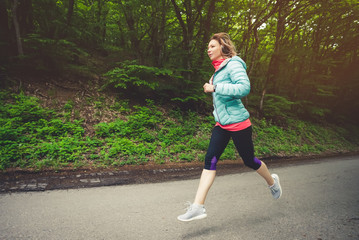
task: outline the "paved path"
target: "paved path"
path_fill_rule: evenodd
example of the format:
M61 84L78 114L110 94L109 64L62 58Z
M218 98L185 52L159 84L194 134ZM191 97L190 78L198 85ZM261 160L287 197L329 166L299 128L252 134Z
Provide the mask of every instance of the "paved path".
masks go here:
M148 240L177 239L207 239L220 240L241 239L245 240L296 239L359 239L359 157L347 156L342 158L327 159L302 165L290 165L283 167L272 167L271 171L279 174L284 192L282 198L277 201L272 200L269 191L262 180L254 173L248 172L217 177L208 197L206 205L208 215L206 219L187 223L177 222L176 217L184 211L182 205L187 199L192 201L199 179L146 184L116 186L70 190L59 190L39 192L0 194L0 239L144 239Z

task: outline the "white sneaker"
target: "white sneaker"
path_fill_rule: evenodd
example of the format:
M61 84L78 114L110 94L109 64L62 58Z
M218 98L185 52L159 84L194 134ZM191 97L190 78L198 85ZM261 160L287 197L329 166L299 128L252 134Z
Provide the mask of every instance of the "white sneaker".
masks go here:
M277 174L273 174L271 175L274 180L274 184L271 186L268 187L270 188L273 198L275 199L279 199L281 197L282 193L281 184L280 186L279 176Z
M186 213L177 217L178 220L187 222L188 221L203 219L203 218L207 217L206 211L204 207L204 205L192 204L189 202L186 204L188 205Z

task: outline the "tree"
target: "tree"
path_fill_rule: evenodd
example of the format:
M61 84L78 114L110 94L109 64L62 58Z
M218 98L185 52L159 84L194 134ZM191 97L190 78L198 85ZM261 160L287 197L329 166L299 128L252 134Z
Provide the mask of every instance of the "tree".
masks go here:
M167 28L167 10L170 6L168 5L170 4L168 0L161 0L152 2L150 8L148 8L152 11L148 14L152 17L148 18L149 29L148 33L149 37L149 46L150 51L148 53L149 57L152 61L153 65L157 67L162 67L165 61L167 49L166 46L166 42L168 33L166 32Z
M277 20L275 37L274 50L271 56L268 68L266 79L264 83L261 98L259 107L259 111L262 112L263 108L264 98L267 91L268 85L274 82L274 80L278 74L280 68L279 68L285 57L281 51L281 47L283 43L283 36L284 38L286 20L289 15L294 12L302 8L298 8L297 1L290 1L293 3L289 4L289 0L284 1L278 1L276 4L277 8L275 8L274 12L277 12Z
M3 66L7 65L9 53L10 41L10 32L8 18L7 8L6 1L0 1L0 53L1 51L0 65Z
M71 25L72 15L73 17L74 6L75 0L69 0L68 3L67 19L67 25L69 26Z
M196 1L188 0L177 1L175 0L171 0L174 10L182 32L182 38L181 47L183 51L182 61L183 67L187 69L186 77L188 81L192 81L191 75L192 65L192 60L194 56L194 45L195 47L194 41L195 35L199 36L198 31L196 34L196 27L201 16L205 5L208 0L194 0Z
M200 52L200 56L198 61L198 65L201 66L202 66L204 58L205 52L206 47L207 49L207 41L209 40L212 28L212 21L214 13L215 15L216 3L218 1L214 0L211 0L208 6L207 14L204 16L200 15L202 16L201 21L202 22L200 32L202 32L203 37L202 44L199 50Z
M83 53L96 57L99 53L107 65L116 66L118 61L136 60L136 66L154 66L171 70L175 79L181 79L180 84L176 81L168 82L166 87L177 90L178 96L188 96L188 99L200 99L201 86L213 72L206 56L206 47L211 34L218 32L228 32L242 58L246 61L252 86L252 95L255 102L250 106L261 111L269 106L265 102L267 94L273 99L281 100L286 104L294 103L292 110L303 115L317 114L333 112L339 109L346 114L350 114L350 103L356 101L357 83L357 74L359 31L359 6L355 1L349 0L338 1L332 0L286 0L282 1L270 0L161 0L157 1L137 0L59 0L55 1L41 0L2 0L0 4L0 37L2 56L1 65L3 70L7 62L15 69L19 69L20 64L38 67L49 72L59 70L61 66L80 64L79 55ZM15 58L22 54L26 54L25 58ZM275 100L266 102L275 105Z
M19 4L18 0L13 0L12 12L12 16L15 32L16 41L17 45L18 55L20 56L24 55L23 50L21 38L20 32L20 28L17 15L18 4Z

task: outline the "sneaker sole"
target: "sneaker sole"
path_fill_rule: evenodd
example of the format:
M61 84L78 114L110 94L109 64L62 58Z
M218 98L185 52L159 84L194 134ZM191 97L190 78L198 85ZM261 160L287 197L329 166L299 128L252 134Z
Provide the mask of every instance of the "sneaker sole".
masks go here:
M198 220L203 219L207 217L207 214L201 214L201 215L188 219L181 219L178 217L177 219L180 221L184 222L188 222L194 220Z
M273 174L271 175L275 175L276 179L277 177L278 185L280 190L280 194L278 198L276 198L276 200L280 198L282 195L282 188L281 188L279 176L277 174Z

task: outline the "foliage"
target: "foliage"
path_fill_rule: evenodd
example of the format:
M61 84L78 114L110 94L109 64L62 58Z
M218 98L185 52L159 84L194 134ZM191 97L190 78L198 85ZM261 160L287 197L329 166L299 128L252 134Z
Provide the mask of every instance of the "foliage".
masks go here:
M168 77L173 74L171 70L167 69L161 69L154 67L150 67L142 65L137 65L135 61L125 61L120 63L120 67L117 67L111 70L104 74L106 78L106 82L103 88L110 86L108 85L113 85L113 87L118 88L127 89L130 84L133 87L139 87L144 86L154 90L158 87L159 83L155 81L163 77Z
M348 136L349 132L341 127L335 126L329 126L325 127L320 125L302 121L290 119L286 128L278 127L269 121L264 120L254 120L254 139L255 151L257 156L266 156L270 157L279 156L279 157L286 156L300 156L310 154L314 154L334 152L339 152L343 149L348 149L355 150L358 140L350 140L350 138L344 138L344 136Z
M206 97L202 92L195 91L191 90L193 91L184 91L185 95L185 97L179 97L171 98L171 101L177 101L183 103L188 102L192 102L190 101L196 102L205 101Z
M264 109L263 115L268 118L274 119L278 118L282 118L289 117L291 112L291 107L294 103L290 101L284 97L272 94L267 94L266 96L265 103L266 101L266 106Z
M107 167L120 166L128 164L143 164L150 161L160 164L171 162L182 162L203 161L209 142L211 131L214 125L213 116L200 116L196 112L174 109L168 112L160 111L153 100L147 100L147 104L142 106L137 105L129 109L127 101L122 101L127 119L119 118L111 122L101 122L95 125L95 135L90 135L85 131L82 120L69 120L66 115L41 107L38 99L21 94L17 95L0 90L0 170L13 167L43 169L48 167L58 169L66 166L79 167L84 166ZM359 144L358 134L351 134L359 129L354 126L349 130L336 126L323 126L297 120L288 119L286 126L280 127L267 120L252 118L254 129L254 140L257 157L292 156L331 152L356 150ZM238 159L239 157L231 141L221 159ZM70 100L63 107L64 112L68 111L73 108L73 104Z
M80 68L80 58L88 57L89 54L84 50L77 46L75 43L65 39L54 39L41 37L39 34L29 34L24 38L24 42L27 47L27 54L22 64L26 66L36 67L31 70L46 71L51 71L57 73L68 70L72 68Z
M126 100L117 101L110 106L100 99L93 103L98 111L105 107L122 117L110 122L101 122L94 126L94 136L87 133L82 119L71 119L75 103L70 100L64 105L61 113L41 107L38 100L21 94L13 94L4 91L0 91L0 170L12 167L36 168L91 165L100 166L118 166L126 164L139 164L149 161L164 163L171 161L202 161L208 145L210 132L214 124L212 116L198 114L206 112L211 103L208 96L202 90L203 83L208 81L213 69L206 55L207 43L212 33L225 31L229 33L240 55L247 63L252 91L247 100L253 116L262 115L263 119L252 118L257 156L283 156L354 150L358 145L357 126L347 125L350 121L356 124L359 120L357 94L359 90L359 44L359 6L355 1L299 0L272 1L264 0L257 1L173 0L146 1L142 0L118 1L56 0L17 1L3 0L0 5L1 20L0 29L0 79L20 79L34 75L46 80L49 75L70 76L76 81L100 82L102 89L116 89L120 96L129 93L135 98L151 98L182 107L168 112L159 107L160 103L148 100L146 105L133 106ZM222 157L229 160L239 158L231 143ZM79 74L87 79L77 79ZM332 126L326 122L338 123ZM16 2L22 3L14 8Z
M356 94L359 90L358 78L359 72L358 68L359 6L355 1L297 0L272 1L266 0L255 1L213 0L172 1L168 0L152 1L137 0L125 1L89 1L85 0L71 1L60 0L56 1L22 1L17 7L17 14L13 13L15 1L5 0L0 6L3 24L0 25L0 51L5 54L1 59L1 67L6 72L25 75L33 68L57 74L78 73L88 76L94 71L97 76L106 76L105 86L117 88L119 92L128 92L130 87L141 93L156 90L156 95L181 103L203 102L204 96L198 92L213 70L206 55L207 42L214 32L228 32L236 46L240 56L246 61L250 78L252 82L252 95L263 96L255 108L265 115L275 113L282 114L281 110L296 104L310 102L311 108L308 112L294 106L290 111L299 109L299 117L341 121L335 115L341 115L357 122L358 117L351 108L353 103L357 108ZM24 55L19 56L19 45L23 45ZM117 67L113 64L119 61L124 61L124 65Z
M75 163L80 161L83 157L84 142L82 142L84 131L80 120L76 120L72 122L61 119L58 114L51 110L40 107L37 99L32 97L28 97L23 94L16 95L5 92L1 92L0 123L1 123L0 132L1 160L0 165L0 169L17 166L22 167L42 167L46 166L59 167L70 162Z

